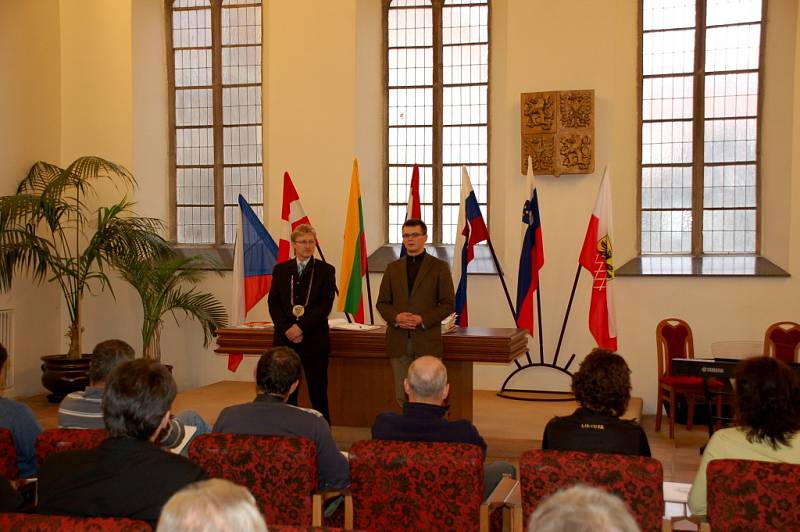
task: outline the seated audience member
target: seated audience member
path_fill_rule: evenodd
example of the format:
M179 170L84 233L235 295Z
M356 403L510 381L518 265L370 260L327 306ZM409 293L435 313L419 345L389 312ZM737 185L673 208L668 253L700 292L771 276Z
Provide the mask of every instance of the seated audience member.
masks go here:
M465 443L480 446L485 458L486 444L475 426L468 420L457 420L451 421L446 418L448 409L444 404L449 392L446 368L439 358L432 356L423 356L416 359L410 366L403 386L410 400L403 405L403 415L393 412L382 412L377 416L372 429L372 438L381 440ZM502 461L497 461L485 466L484 477L484 500L493 491L505 473L515 478L516 471L512 465Z
M706 466L713 459L739 459L800 464L800 382L795 372L778 359L766 357L753 357L740 362L734 371L735 387L734 405L736 426L716 431L705 448L688 500L689 508L693 514L706 515Z
M639 532L639 528L624 502L619 498L598 488L581 485L577 485L557 492L544 500L536 509L529 522L528 532Z
M34 476L37 471L35 452L35 439L42 432L42 428L28 405L16 401L0 397L0 427L11 430L16 450L20 478ZM0 343L0 372L2 372L8 358L8 353L4 346Z
M172 496L163 508L156 532L238 532L242 531L255 532L267 532L267 527L251 493L245 488L223 479L212 479L188 485Z
M90 385L82 391L74 392L67 395L59 406L58 415L59 427L64 428L89 429L105 429L101 404L107 377L116 366L134 359L135 355L134 349L126 342L115 338L98 343L93 350L89 371ZM167 429L163 431L159 444L168 449L174 448L182 442L185 432L185 425L195 426L197 430L196 435L210 432L210 427L195 411L186 410L171 418ZM188 444L182 452L185 456L188 451Z
M646 434L636 421L619 419L626 411L630 398L630 370L622 356L607 350L594 349L584 360L572 379L572 390L580 406L572 415L553 418L545 428L541 449L635 455L650 457L651 453Z
M268 350L260 357L256 371L257 394L253 402L227 407L220 414L214 426L213 432L227 433L308 438L316 444L317 458L321 488L342 488L350 484L349 462L337 447L328 424L319 412L290 405L285 402L299 385L301 366L300 357L289 347L276 347Z
M155 526L162 507L173 494L188 484L207 478L201 468L184 457L166 451L155 445L169 421L171 405L176 395L176 385L170 373L163 365L144 359L139 359L124 363L113 370L107 380L103 403L103 417L109 436L96 449L66 451L52 454L40 468L38 492L38 512L44 514L108 517L124 517L143 520Z

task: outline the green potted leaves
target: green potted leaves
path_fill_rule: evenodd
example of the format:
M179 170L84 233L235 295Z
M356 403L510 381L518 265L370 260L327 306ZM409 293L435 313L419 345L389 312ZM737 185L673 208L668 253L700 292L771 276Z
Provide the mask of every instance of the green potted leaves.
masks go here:
M16 194L0 197L0 289L8 291L17 273L27 274L37 283L56 282L61 290L70 321L67 335L70 341L68 354L43 357L46 366L49 358L63 361L72 368L81 358L81 338L82 328L81 301L87 290L92 288L111 289L108 272L133 261L143 260L166 253L170 246L160 235L164 225L157 219L137 216L131 211L132 203L125 196L109 205L92 208L86 201L97 199L96 184L102 180L127 187L135 185L135 178L122 166L96 156L85 156L77 159L65 168L41 161L34 165L19 185ZM42 382L57 396L85 386L86 382L73 374L67 376L67 386L54 391L46 372Z

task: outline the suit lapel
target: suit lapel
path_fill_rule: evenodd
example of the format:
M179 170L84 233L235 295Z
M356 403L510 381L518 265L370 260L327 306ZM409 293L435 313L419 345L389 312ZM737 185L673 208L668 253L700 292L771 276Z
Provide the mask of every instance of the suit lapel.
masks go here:
M404 293L405 301L407 302L410 296L408 288L407 258L406 256L400 263L400 268L401 272L400 279L402 279L403 295Z

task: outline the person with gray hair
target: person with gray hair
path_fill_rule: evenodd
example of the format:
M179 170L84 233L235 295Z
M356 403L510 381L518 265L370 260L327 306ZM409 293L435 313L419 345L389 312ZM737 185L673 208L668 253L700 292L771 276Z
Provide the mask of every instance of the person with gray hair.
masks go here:
M578 485L559 491L545 499L536 509L529 522L527 532L561 532L565 530L572 532L639 532L640 529L623 501L614 495L598 488L581 485Z
M168 500L161 513L156 532L237 532L241 531L258 532L267 532L267 527L263 517L257 508L254 497L246 488L223 479L211 479L191 484L176 493Z
M486 453L486 444L475 426L468 420L448 420L446 416L449 407L444 405L449 393L446 368L440 359L434 356L422 356L412 361L404 382L404 388L410 400L404 404L402 415L395 412L383 412L378 415L372 427L372 438L383 440L464 443L480 446L485 459ZM497 461L485 466L484 475L484 500L492 492L505 474L515 477L515 468L507 462Z

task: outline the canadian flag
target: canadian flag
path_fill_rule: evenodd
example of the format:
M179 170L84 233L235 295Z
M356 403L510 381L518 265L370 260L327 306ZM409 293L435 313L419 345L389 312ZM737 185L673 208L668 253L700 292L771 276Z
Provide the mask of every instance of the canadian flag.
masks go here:
M579 264L593 275L589 318L589 330L600 348L617 351L617 338L614 296L614 278L612 237L612 212L609 171L605 169L592 215L589 222L579 260Z
M280 238L278 246L278 263L283 262L290 259L291 247L291 232L298 226L302 224L310 224L309 218L307 217L301 204L299 196L288 172L284 172L283 189L283 195L281 215L281 229Z

